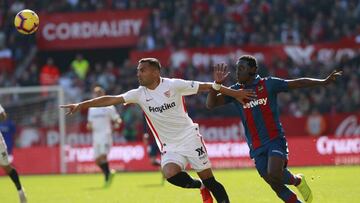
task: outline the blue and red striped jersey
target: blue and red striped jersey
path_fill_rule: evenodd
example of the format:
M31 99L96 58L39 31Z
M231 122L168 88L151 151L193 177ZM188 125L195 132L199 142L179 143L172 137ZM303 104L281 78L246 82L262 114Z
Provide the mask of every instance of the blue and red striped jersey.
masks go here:
M279 112L277 102L277 93L288 91L288 83L282 79L273 77L261 78L258 74L251 85L243 85L236 83L229 88L237 90L240 89L251 89L255 91L257 95L257 100L248 101L243 105L235 99L233 97L225 96L225 103L234 103L239 112L245 131L246 139L250 149L250 156L253 157L253 151L259 148L274 139L280 137L284 137L284 131L279 119Z

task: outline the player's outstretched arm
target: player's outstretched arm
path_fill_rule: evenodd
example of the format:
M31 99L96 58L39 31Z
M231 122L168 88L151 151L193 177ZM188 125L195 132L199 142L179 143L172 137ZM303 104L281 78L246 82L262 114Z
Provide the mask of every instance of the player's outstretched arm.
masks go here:
M114 96L107 95L99 97L93 99L84 101L79 103L63 105L60 105L60 108L68 109L67 115L70 115L82 109L85 109L91 107L101 107L114 105L118 104L125 103L125 102L124 98L120 95Z
M340 71L334 70L331 74L324 79L308 78L300 78L291 80L287 80L289 89L305 88L310 87L323 86L331 83L336 81L336 79L342 75L342 71Z

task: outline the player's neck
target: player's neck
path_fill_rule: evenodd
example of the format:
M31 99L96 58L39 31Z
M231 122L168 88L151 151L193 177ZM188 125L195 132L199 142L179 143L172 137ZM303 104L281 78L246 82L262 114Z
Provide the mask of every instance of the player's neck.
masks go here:
M251 85L252 85L254 81L256 76L251 77L247 82L246 80L245 85L248 85L246 86Z
M160 84L160 80L161 78L160 77L157 79L151 84L145 87L147 88L151 90L152 90L156 89L159 84Z

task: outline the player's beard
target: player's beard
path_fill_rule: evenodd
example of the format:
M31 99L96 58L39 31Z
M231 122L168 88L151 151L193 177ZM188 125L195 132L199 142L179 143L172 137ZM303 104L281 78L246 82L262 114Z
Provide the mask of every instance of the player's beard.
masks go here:
M237 75L237 77L238 83L243 84L244 84L248 81L250 77L247 72L239 72Z

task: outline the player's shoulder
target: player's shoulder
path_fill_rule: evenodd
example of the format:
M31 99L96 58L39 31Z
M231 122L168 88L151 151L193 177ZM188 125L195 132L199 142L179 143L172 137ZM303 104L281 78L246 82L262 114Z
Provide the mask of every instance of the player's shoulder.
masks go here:
M176 78L163 78L162 76L161 81L162 79L161 83L168 84L172 84L177 82L182 79Z
M135 88L128 91L127 93L139 94L143 93L146 89L146 87L142 86L137 87L139 88Z
M274 76L268 76L260 79L267 81L278 80L283 80L285 79Z
M163 86L174 87L179 85L182 84L184 80L183 79L175 78L161 78L162 82L161 80L161 83Z

